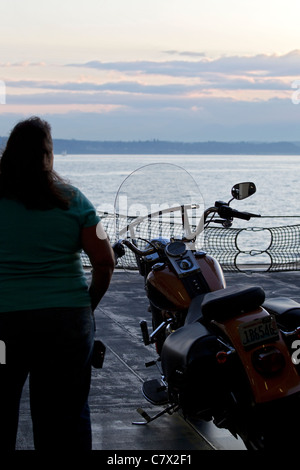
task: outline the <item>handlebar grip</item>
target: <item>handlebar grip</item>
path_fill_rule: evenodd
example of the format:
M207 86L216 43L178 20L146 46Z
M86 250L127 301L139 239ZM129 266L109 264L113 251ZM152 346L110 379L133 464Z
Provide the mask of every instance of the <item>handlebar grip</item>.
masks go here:
M125 255L125 249L121 241L116 241L112 247L113 250L117 259Z
M260 215L246 212L241 212L226 205L222 205L218 210L218 213L221 217L226 218L232 217L233 218L237 218L245 220L250 220L250 218L255 217L260 217Z
M238 218L245 220L249 220L253 217L261 217L261 215L259 214L255 214L246 212L242 212L236 211L236 213L232 216Z
M248 213L252 219L252 217L261 217L261 214Z
M240 212L236 210L232 209L232 217L241 219L246 220L250 220L251 216L249 213L245 212Z

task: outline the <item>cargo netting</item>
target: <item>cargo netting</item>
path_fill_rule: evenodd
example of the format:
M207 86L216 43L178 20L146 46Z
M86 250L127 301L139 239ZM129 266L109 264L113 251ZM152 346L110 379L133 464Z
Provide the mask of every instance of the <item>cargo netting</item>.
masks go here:
M206 252L218 260L224 271L294 271L300 269L300 224L275 227L226 228L220 227L207 227L204 232L195 243L195 248ZM183 234L182 224L147 218L135 227L135 242L138 247L145 248L145 239L160 237L171 238L169 237L180 238ZM120 219L112 214L102 213L100 214L102 224L112 243L119 238ZM126 247L125 256L118 260L118 267L130 270L138 269L136 255ZM90 262L86 254L82 252L81 257L84 268L91 268ZM126 223L134 222L127 217Z

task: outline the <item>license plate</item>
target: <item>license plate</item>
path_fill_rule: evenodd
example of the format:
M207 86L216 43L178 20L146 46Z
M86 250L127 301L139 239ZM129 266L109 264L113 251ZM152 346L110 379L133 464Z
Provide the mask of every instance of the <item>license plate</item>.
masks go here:
M244 324L239 327L239 332L242 343L245 348L269 341L278 339L279 335L278 329L275 318L272 315L257 319L251 322Z

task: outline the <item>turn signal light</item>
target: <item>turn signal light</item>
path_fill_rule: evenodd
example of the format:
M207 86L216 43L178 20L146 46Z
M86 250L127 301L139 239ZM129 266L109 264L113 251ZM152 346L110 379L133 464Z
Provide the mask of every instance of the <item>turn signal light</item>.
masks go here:
M297 327L295 330L296 337L297 336L300 340L300 327Z
M253 353L252 360L254 366L257 371L261 374L265 376L270 376L274 375L278 373L282 370L285 365L285 360L283 355L280 350L275 347L271 346L267 346L258 350Z
M229 357L230 353L225 351L219 351L216 355L216 359L219 365L220 364L225 364L227 361Z

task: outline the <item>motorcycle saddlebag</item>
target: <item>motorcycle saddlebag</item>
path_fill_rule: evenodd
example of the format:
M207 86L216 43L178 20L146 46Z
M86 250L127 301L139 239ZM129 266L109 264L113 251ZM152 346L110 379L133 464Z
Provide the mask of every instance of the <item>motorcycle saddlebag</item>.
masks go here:
M218 364L216 360L216 355L220 348L216 336L209 332L205 326L200 323L197 322L187 325L177 330L167 337L162 348L161 359L162 369L166 380L168 384L169 393L178 394L180 403L184 411L195 413L197 407L209 407L209 403L216 392L220 393L220 376L218 373Z
M292 299L284 297L275 297L266 300L262 305L270 314L274 314L278 322L282 325L288 330L294 329L300 326L300 304Z

